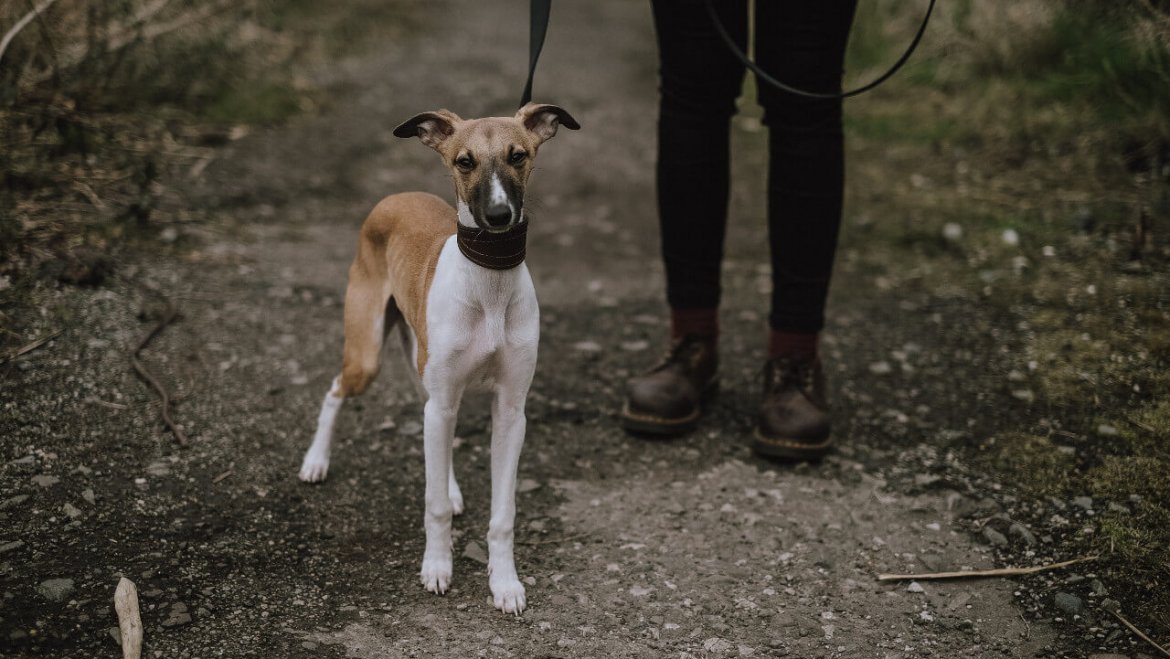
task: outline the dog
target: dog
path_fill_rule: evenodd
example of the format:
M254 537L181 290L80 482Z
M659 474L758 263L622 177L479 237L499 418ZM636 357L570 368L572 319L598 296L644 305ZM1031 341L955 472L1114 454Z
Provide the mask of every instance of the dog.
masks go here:
M451 463L456 418L463 393L469 388L485 388L492 392L490 521L487 535L489 584L496 609L519 615L526 607L526 594L515 568L513 546L517 469L526 430L525 402L535 370L539 337L539 310L532 280L524 262L528 222L524 210L524 192L539 148L563 126L576 131L580 126L568 112L554 105L528 103L513 116L465 120L448 110L420 113L393 129L399 138L416 137L439 153L454 179L457 201L455 208L430 193L408 192L387 196L370 212L361 229L357 253L350 269L344 308L343 366L323 401L314 438L304 457L299 476L305 482L322 482L328 471L334 421L343 401L366 390L379 371L383 342L397 325L415 386L424 405L425 505L424 522L426 541L419 578L427 591L443 595L453 578L451 519L463 511L463 500Z

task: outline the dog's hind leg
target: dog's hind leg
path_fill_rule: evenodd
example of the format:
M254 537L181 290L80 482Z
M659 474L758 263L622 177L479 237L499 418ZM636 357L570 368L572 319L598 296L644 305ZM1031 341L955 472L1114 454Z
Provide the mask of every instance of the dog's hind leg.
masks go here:
M382 279L363 276L356 261L351 270L345 305L345 340L342 372L333 382L323 401L314 438L303 460L299 478L306 482L319 482L325 480L329 467L333 430L337 415L345 398L363 393L377 374L380 367L381 351L385 335L401 318L399 311L385 291Z

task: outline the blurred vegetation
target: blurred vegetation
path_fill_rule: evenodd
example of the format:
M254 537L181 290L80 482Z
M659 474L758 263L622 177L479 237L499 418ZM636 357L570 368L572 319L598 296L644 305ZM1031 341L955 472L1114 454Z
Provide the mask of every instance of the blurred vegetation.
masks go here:
M408 1L354 0L344 12L306 0L42 0L0 4L0 36L7 34L0 58L0 276L6 282L25 276L57 278L75 284L97 283L112 269L112 254L126 244L163 234L172 223L190 221L183 213L164 213L173 176L197 176L217 146L246 133L248 125L281 123L299 112L313 111L321 100L304 72L356 49L388 30L406 30L413 19Z
M1170 297L1170 1L958 0L941 3L921 50L905 71L877 92L847 104L851 214L884 218L845 238L864 242L863 259L892 286L963 297L1011 330L1001 338L1011 368L1001 374L1004 392L1020 405L996 411L1011 430L983 438L968 457L999 480L1029 494L1062 498L1092 496L1100 512L1095 533L1069 533L1060 540L1066 552L1101 555L1112 593L1127 605L1127 614L1164 639L1170 615ZM848 80L866 81L893 61L907 42L926 2L861 1L848 60ZM890 180L890 171L915 172L908 180Z

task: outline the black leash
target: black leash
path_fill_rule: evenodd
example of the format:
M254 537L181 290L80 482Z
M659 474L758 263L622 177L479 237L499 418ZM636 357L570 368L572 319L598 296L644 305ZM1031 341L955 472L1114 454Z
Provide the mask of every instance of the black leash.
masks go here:
M548 25L551 7L551 0L531 0L530 7L530 41L529 48L530 54L529 69L526 83L520 103L521 108L531 101L533 80L538 60L544 43Z
M710 0L704 0L705 7L717 31L731 51L761 80L784 91L803 97L819 99L843 99L862 94L879 86L895 74L908 60L919 44L929 22L936 0L930 0L924 17L915 35L908 48L889 70L871 82L851 90L835 93L824 93L812 92L793 87L778 80L764 71L749 58L734 42L719 19ZM534 7L538 0L533 0ZM540 38L543 40L543 31Z

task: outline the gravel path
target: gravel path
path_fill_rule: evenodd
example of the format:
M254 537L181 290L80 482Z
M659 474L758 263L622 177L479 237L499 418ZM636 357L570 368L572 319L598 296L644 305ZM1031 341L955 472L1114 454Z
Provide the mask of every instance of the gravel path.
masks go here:
M965 412L941 404L922 421L887 414L880 385L869 383L867 309L896 308L889 297L847 307L849 300L882 295L845 270L838 284L829 353L853 380L835 382L845 446L821 465L783 466L755 460L746 449L762 332L762 173L752 124L741 122L733 227L728 247L726 395L699 433L672 443L629 440L614 423L624 377L650 363L659 350L664 320L652 190L655 122L654 43L645 2L558 3L535 94L565 106L584 127L560 135L542 151L533 184L530 266L542 301L543 339L521 472L516 561L528 584L529 610L519 619L491 607L483 557L489 486L485 401L465 406L455 458L469 510L456 523L456 584L445 598L424 593L416 577L422 546L421 410L395 356L372 391L342 414L328 483L308 487L295 478L321 399L339 364L344 280L361 217L384 194L415 188L451 196L445 173L427 148L390 137L389 128L415 112L446 106L468 117L512 111L527 50L522 3L462 3L432 15L431 33L340 64L319 82L331 100L322 115L236 141L208 168L188 196L227 226L182 260L143 259L102 290L45 290L39 327L65 329L59 338L8 366L0 393L0 592L0 655L69 657L116 656L111 599L120 574L135 580L142 595L147 657L495 657L791 656L796 657L1026 657L1042 651L1056 636L1051 627L1026 622L1014 604L1012 582L877 583L876 573L992 567L991 548L955 523L987 503L978 494L936 484L920 468L946 469L930 442ZM193 440L180 450L156 422L155 399L129 371L125 355L150 327L154 299L143 285L177 300L183 315L143 355L180 398L175 413ZM923 388L956 398L947 368L923 371Z

